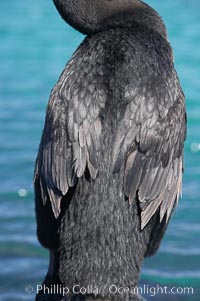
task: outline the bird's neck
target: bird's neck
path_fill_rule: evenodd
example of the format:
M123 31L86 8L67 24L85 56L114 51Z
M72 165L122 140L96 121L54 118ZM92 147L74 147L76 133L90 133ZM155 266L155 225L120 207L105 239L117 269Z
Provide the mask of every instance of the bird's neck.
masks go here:
M137 23L150 29L158 32L164 36L166 36L166 31L165 26L157 12L143 2L139 0L53 0L59 12L63 19L73 27L79 31L84 34L92 34L113 28L122 28L126 27L129 28L133 26L133 24Z

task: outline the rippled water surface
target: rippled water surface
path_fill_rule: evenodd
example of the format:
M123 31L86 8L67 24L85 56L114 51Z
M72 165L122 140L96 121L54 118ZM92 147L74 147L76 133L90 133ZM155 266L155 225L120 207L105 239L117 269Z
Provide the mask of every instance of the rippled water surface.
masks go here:
M0 299L4 301L27 300L33 300L33 294L26 294L24 290L26 285L30 284L34 286L42 281L46 271L48 259L47 252L40 247L36 239L35 230L32 178L34 162L44 120L46 106L50 91L67 61L84 37L66 25L59 17L51 1L47 0L0 0L0 152ZM147 1L159 11L167 25L170 40L174 49L175 63L187 100L188 122L188 135L185 147L185 171L183 185L183 196L170 224L168 231L157 255L145 261L143 269L141 284L167 286L171 287L190 286L194 287L194 295L160 295L154 298L149 296L147 300L165 300L186 301L199 300L200 296L200 192L200 101L199 97L200 79L200 20L199 16L200 4L199 0L152 1Z

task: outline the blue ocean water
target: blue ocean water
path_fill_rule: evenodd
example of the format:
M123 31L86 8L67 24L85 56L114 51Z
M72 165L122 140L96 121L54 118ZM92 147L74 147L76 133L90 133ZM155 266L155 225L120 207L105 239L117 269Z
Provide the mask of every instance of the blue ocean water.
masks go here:
M34 163L44 121L46 106L50 91L71 55L84 37L65 24L58 15L51 0L6 0L0 0L0 7L0 174L0 299L4 301L34 300L34 294L26 294L25 289L26 284L34 287L42 282L48 266L48 255L46 250L42 249L37 241L35 232L34 201L32 179ZM160 249L157 255L145 261L142 274L141 284L182 287L180 286L194 287L194 295L166 295L162 294L156 297L148 296L148 300L161 300L191 301L200 300L200 192L200 103L199 99L200 79L200 21L199 17L200 5L199 0L189 0L157 1L149 0L148 3L156 8L162 16L168 27L169 38L174 49L175 63L186 97L188 117L188 133L185 148L185 170L183 184L183 196L174 215Z

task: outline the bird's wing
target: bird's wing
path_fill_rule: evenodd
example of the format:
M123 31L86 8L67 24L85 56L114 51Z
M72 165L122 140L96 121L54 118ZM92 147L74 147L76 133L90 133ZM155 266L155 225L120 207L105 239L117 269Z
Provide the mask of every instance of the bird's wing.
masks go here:
M149 78L145 85L141 83L137 84L131 84L127 85L124 94L125 101L128 103L124 117L119 127L113 150L113 171L117 172L124 167L124 192L131 202L137 198L141 209L141 230L145 227L157 210L160 209L160 222L165 215L168 220L181 191L183 160L183 148L186 132L186 118L183 91L182 93L176 73L172 65L171 70L168 75L163 68L162 74L156 78Z
M99 68L95 67L87 62L90 57L87 55L80 56L78 50L66 67L57 83L51 93L47 109L45 124L37 158L35 170L35 180L39 181L44 205L49 196L55 217L58 217L60 210L60 203L63 196L67 193L69 188L75 185L77 179L83 175L87 166L90 173L91 178L95 179L98 171L98 154L100 146L100 137L102 128L99 116L101 110L105 104L105 89L102 88L101 80L102 72ZM91 60L95 64L99 64L95 60ZM96 70L94 75L92 70Z

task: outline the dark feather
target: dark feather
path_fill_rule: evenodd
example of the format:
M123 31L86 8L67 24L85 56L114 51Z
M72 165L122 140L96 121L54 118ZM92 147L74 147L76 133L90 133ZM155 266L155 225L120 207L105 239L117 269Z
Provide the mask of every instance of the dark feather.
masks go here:
M95 179L98 172L98 154L101 144L102 125L99 116L101 108L105 106L106 97L103 85L97 94L97 92L100 87L99 83L103 84L101 78L96 76L96 80L98 84L98 89L95 89L95 84L90 82L93 66L90 66L91 72L87 72L88 79L87 79L83 67L73 70L74 66L83 62L83 57L79 58L79 52L72 58L73 64L69 62L51 93L46 116L45 125L39 150L35 171L35 179L40 178L41 193L44 205L49 197L55 217L58 217L60 210L60 203L63 196L67 194L69 188L74 186L78 178L82 177L87 167L92 178ZM88 82L84 87L79 83ZM85 64L89 58L88 55L84 60Z
M141 230L145 227L155 213L160 207L160 221L167 215L166 222L170 217L180 191L182 170L180 168L182 161L183 145L185 137L185 110L182 93L172 66L172 71L170 76L167 80L174 92L173 95L167 92L167 87L164 83L167 79L157 78L157 87L158 91L162 91L162 95L155 95L148 98L148 85L141 90L135 87L137 93L133 93L133 85L130 92L126 91L129 104L119 127L113 150L113 173L119 171L121 167L125 165L124 176L124 191L126 196L131 200L138 199L141 209Z

